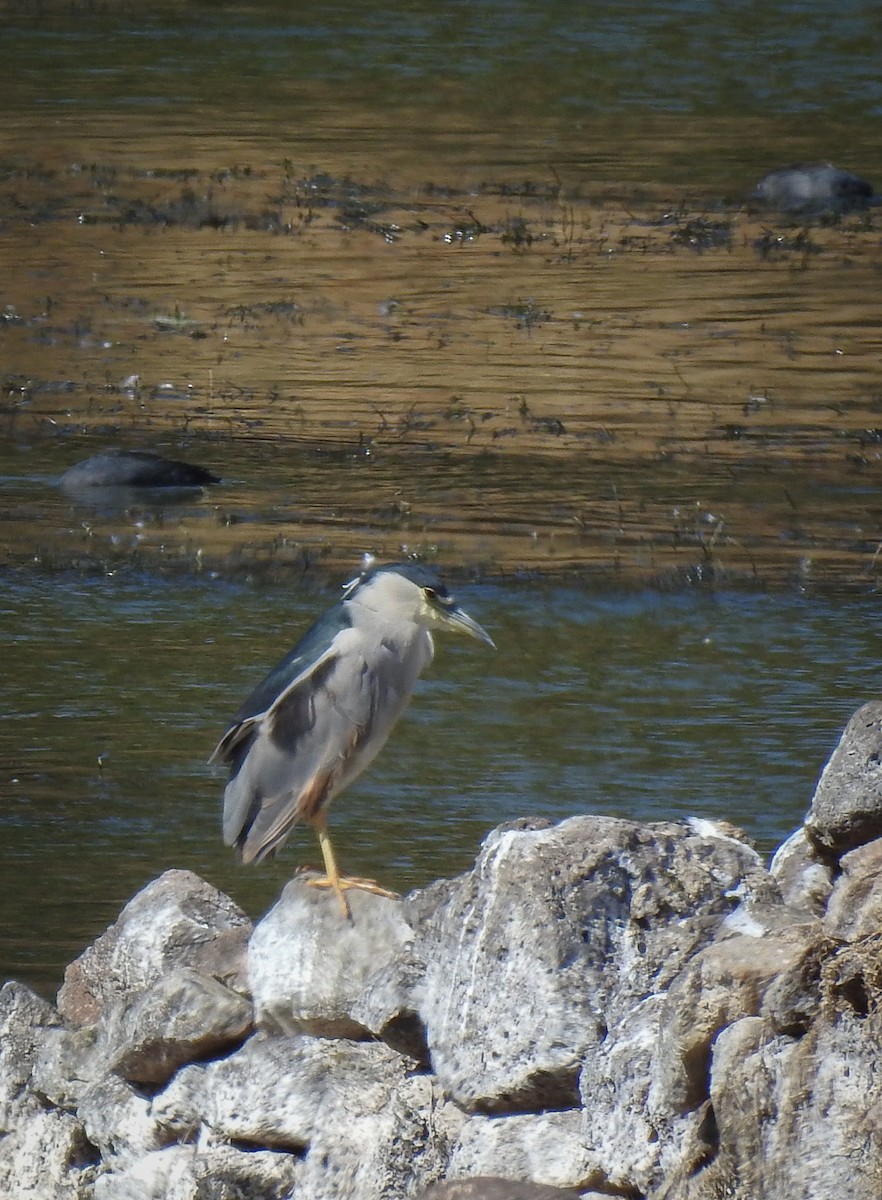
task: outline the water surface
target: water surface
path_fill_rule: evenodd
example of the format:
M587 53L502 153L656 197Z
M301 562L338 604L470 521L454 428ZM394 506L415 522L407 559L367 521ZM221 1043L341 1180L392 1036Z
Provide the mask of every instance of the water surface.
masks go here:
M217 835L222 782L204 762L240 700L370 551L387 560L415 555L444 567L500 651L448 640L386 753L334 809L342 861L403 891L467 867L488 827L516 816L605 812L640 818L719 816L744 826L766 852L800 822L819 771L852 709L877 692L880 513L880 231L878 211L805 228L747 210L743 199L763 172L788 162L833 160L879 183L882 26L869 3L642 3L407 3L373 7L342 3L118 6L100 11L50 4L4 6L0 184L0 634L5 682L0 730L0 970L52 994L65 964L102 930L132 893L171 865L197 870L259 916L295 866L318 857L309 835L298 833L278 863L254 872L237 868ZM172 500L66 495L56 484L65 467L108 445L149 447L205 464L224 478L221 487Z
M505 820L536 814L554 819L587 812L660 820L696 815L736 822L768 852L801 822L821 767L849 714L876 689L879 638L876 600L852 601L848 607L791 596L593 594L575 586L462 583L459 597L499 643L497 653L465 639L439 638L437 658L385 752L332 809L333 832L345 867L403 892L468 867L486 830ZM240 868L221 844L219 829L223 776L205 762L239 702L337 591L304 583L277 589L207 579L171 580L122 572L103 578L21 573L4 576L0 637L5 648L5 716L0 729L0 810L4 863L0 893L0 972L53 990L65 964L107 924L133 892L170 866L193 869L234 897L256 918L298 865L317 862L318 849L309 830L297 830L280 858L259 868Z

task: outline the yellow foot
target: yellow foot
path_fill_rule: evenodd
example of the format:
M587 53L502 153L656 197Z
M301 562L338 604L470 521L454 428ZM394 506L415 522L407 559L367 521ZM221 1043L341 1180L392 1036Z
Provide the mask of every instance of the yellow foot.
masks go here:
M399 894L384 888L373 880L364 878L341 876L336 879L328 876L324 876L307 880L308 885L319 888L332 888L337 894L345 918L351 918L351 913L345 892L349 890L362 890L391 899L400 899Z

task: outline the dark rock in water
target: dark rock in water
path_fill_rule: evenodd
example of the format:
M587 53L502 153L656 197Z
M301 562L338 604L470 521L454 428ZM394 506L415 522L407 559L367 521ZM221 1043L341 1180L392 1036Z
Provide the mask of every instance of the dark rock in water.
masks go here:
M167 459L151 451L129 450L114 450L97 454L70 468L61 477L61 487L73 490L88 488L126 487L133 488L177 488L196 487L220 482L219 478L202 467L178 460Z
M762 178L748 199L750 203L773 209L786 214L805 216L840 215L882 203L882 197L875 194L872 184L849 172L828 164L798 164L771 171Z

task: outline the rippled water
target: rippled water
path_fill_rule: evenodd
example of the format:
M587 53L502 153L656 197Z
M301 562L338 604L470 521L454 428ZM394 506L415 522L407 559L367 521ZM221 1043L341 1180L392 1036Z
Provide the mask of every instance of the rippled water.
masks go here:
M467 867L487 829L512 817L597 812L652 820L697 815L733 820L769 851L801 821L820 769L850 712L878 687L878 614L874 599L840 605L788 597L618 595L536 584L461 586L460 599L497 639L498 653L460 639L440 638L436 660L386 751L335 806L332 825L344 864L403 891ZM0 726L0 804L4 866L0 882L1 971L52 990L64 964L105 925L133 892L167 867L186 867L199 872L259 916L297 865L318 861L312 833L298 830L277 862L255 869L239 868L219 839L222 778L205 761L240 701L336 591L304 584L268 590L209 579L168 581L133 574L98 578L18 574L4 579L0 634L5 650L4 720Z
M241 871L218 839L221 781L204 762L238 702L370 550L387 559L416 552L446 567L500 651L448 639L388 749L332 814L342 861L402 891L467 867L488 827L519 815L719 816L743 825L766 852L800 822L819 770L852 710L878 689L880 244L877 213L803 231L744 211L743 198L764 170L796 160L834 159L879 183L882 28L871 4L769 3L411 3L374 8L346 3L129 6L90 12L74 6L19 3L4 10L4 117L0 138L0 625L4 683L0 746L0 970L52 993L66 964L144 883L171 865L196 869L259 916L295 866L318 857L309 833L296 835L278 863ZM171 503L67 496L55 486L65 467L106 444L150 446L206 464L225 478L221 488Z

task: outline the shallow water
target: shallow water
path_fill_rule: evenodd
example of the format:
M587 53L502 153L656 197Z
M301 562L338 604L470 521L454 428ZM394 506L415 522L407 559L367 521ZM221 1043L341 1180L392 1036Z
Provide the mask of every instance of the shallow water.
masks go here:
M66 964L144 883L169 866L194 868L260 915L295 865L317 858L309 836L299 834L276 865L243 872L218 841L221 783L204 761L244 694L370 551L387 560L415 554L442 565L501 649L447 641L390 747L333 812L342 861L403 891L468 866L486 829L513 816L594 811L646 818L699 814L741 823L767 852L800 821L820 769L851 711L878 686L881 256L879 211L805 229L745 209L744 196L769 167L831 158L879 183L882 28L870 4L763 4L413 4L370 9L353 3L279 4L115 6L113 12L25 2L4 8L3 124L0 128L0 611L5 720L0 724L0 970L52 993ZM215 469L223 485L170 500L66 495L56 484L64 468L109 444L151 447Z

